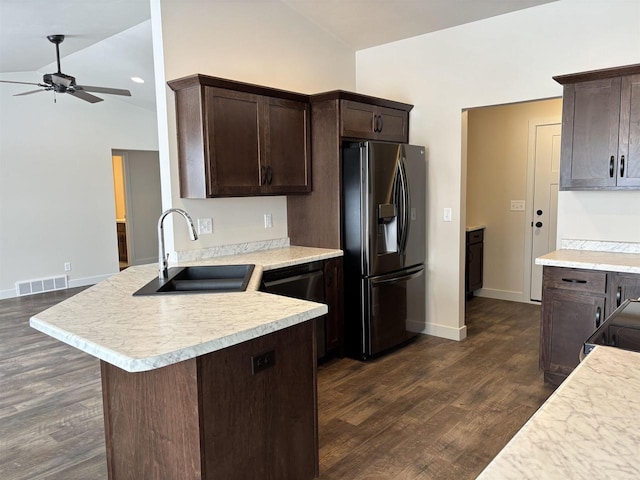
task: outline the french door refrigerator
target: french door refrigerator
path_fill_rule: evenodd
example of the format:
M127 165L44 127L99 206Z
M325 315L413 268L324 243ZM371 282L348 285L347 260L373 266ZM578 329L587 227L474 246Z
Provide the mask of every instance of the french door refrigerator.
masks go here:
M348 355L365 359L401 344L416 335L407 329L408 323L425 324L425 262L426 240L425 230L426 186L426 165L424 147L380 142L350 142L343 145L343 208L342 222L345 274L345 344Z

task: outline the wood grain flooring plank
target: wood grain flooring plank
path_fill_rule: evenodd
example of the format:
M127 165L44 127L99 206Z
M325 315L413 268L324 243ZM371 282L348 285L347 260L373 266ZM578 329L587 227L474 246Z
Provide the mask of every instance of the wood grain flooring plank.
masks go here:
M540 306L478 298L466 303L467 340L459 342L423 335L402 348L369 362L334 358L318 367L320 480L460 480L473 479L547 398L553 390L543 382L538 366ZM99 361L28 327L28 317L76 293L78 289L43 294L0 301L0 479L6 480L107 480Z

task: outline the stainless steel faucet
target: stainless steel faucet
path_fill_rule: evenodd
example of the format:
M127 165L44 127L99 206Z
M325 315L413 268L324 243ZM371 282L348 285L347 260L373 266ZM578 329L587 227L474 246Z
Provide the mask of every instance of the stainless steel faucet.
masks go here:
M158 223L159 260L159 279L166 279L168 276L168 255L165 256L165 246L163 230L163 222L166 216L171 213L178 213L185 219L190 227L190 240L194 241L198 239L198 235L195 229L192 219L186 211L178 208L172 208L165 211L160 217Z

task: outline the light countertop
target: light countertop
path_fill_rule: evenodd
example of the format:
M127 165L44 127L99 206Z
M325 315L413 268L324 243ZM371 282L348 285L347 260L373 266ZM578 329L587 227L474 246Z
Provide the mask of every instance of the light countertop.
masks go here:
M602 251L566 249L560 249L536 258L535 263L539 265L586 269L618 272L640 274L640 254Z
M238 264L251 263L256 265L247 291L234 293L198 293L133 297L133 293L157 275L157 264L131 267L88 289L32 317L30 323L33 328L129 372L151 370L205 354L303 322L327 313L327 305L257 291L263 270L278 268L341 256L342 251L304 247L286 247L179 264L184 265Z
M625 480L638 479L640 475L640 431L637 427L640 412L640 354L610 347L597 346L521 429L477 478L481 480L539 480L608 479Z
M483 229L486 229L486 225L469 225L471 226L466 226L466 232L470 232Z

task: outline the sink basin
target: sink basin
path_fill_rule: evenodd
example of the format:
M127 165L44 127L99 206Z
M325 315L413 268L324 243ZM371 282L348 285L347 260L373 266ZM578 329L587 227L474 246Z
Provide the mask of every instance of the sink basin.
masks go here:
M188 293L241 292L246 290L254 268L254 264L244 264L242 265L221 265L173 267L168 270L168 279L155 278L133 294L134 296L145 295L180 294Z

